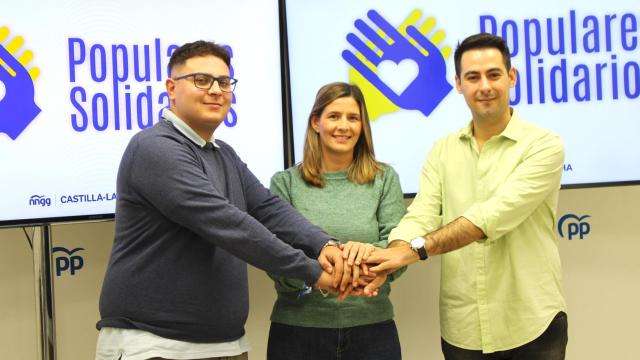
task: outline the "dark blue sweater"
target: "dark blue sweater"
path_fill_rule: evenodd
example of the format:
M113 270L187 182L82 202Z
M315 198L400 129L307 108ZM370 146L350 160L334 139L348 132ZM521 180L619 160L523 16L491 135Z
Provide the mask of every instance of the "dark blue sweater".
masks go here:
M271 273L303 280L313 285L320 276L321 268L315 259L330 237L319 228L311 224L287 203L270 193L248 169L229 145L218 140L219 149L210 143L201 148L183 135L169 122L163 120L153 127L136 134L130 142L121 160L117 181L116 225L115 238L100 298L100 320L96 327L109 327L141 329L166 338L194 342L225 342L240 338L244 333L244 326L248 313L247 262Z

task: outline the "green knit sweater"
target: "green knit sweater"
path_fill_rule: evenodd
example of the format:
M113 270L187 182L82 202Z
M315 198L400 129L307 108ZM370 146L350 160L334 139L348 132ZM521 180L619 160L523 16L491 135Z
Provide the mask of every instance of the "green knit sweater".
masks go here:
M371 183L360 185L348 180L346 171L332 172L325 173L325 186L321 188L308 184L304 181L297 166L277 173L271 178L271 191L289 202L309 220L322 228L342 243L350 240L369 243L379 247L386 247L388 234L397 224L405 212L403 197L397 173L389 166L383 164L383 169ZM344 328L382 322L393 318L393 308L389 298L390 288L389 281L398 276L404 269L391 274L386 284L381 287L377 297L350 297L340 303L333 294L325 298L317 289L306 295L300 296L300 290L304 287L303 281L272 276L278 296L271 317L273 322L296 326L328 328Z

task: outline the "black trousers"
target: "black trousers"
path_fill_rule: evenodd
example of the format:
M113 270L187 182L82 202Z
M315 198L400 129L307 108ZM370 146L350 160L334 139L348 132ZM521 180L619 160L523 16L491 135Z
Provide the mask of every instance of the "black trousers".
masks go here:
M552 321L544 333L532 341L528 343L513 349L486 354L483 354L481 350L469 350L460 348L452 345L441 339L442 350L446 360L565 360L565 351L568 340L568 328L567 315L563 312L559 312Z

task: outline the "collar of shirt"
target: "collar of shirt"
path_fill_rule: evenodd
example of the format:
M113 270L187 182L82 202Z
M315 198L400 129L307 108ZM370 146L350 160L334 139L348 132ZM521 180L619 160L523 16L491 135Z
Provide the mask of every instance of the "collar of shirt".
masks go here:
M507 138L517 142L519 140L522 138L523 126L523 122L522 120L515 110L513 110L511 118L507 125L507 126L499 136ZM459 139L471 139L473 136L473 121L470 121L468 125L459 131Z
M206 146L208 142L204 140L187 124L168 108L162 109L161 118L166 121L172 123L175 128L183 134L183 135L202 148ZM213 135L210 141L214 147L219 148L219 146L214 140Z

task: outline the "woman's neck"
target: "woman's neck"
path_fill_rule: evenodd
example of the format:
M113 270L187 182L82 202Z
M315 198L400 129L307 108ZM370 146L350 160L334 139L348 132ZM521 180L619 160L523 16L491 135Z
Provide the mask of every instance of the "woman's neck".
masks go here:
M329 156L323 155L322 162L323 167L323 171L329 172L333 172L343 170L347 168L352 164L353 160L353 154L344 154L343 156L339 156L333 155Z

